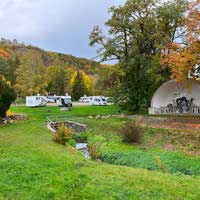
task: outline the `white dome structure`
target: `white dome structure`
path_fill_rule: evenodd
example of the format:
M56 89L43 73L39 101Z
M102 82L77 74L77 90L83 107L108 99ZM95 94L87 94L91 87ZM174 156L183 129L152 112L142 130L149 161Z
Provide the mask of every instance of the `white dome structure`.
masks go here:
M151 103L151 108L149 108L149 114L176 114L181 113L196 114L200 114L200 83L197 81L190 81L190 85L189 89L186 85L186 82L178 83L174 80L171 80L167 82L160 86L154 94Z

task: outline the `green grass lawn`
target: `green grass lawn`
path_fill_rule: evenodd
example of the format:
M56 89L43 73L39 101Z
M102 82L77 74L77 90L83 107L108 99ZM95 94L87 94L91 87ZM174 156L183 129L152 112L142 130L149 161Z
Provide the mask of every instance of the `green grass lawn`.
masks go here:
M12 111L19 113L23 113L28 114L28 120L14 123L4 127L0 127L0 199L31 200L54 199L81 199L101 200L104 199L143 199L199 199L200 195L200 176L187 176L183 175L179 176L165 173L124 166L119 166L102 163L85 159L81 153L69 146L62 146L52 141L52 133L47 130L45 122L47 116L56 115L63 115L59 108L55 107L36 108L12 107ZM126 120L126 119L91 120L86 117L81 117L80 120L84 121L89 127L90 140L94 138L106 139L104 151L109 149L117 151L121 148L125 152L135 148L130 146L111 141L115 140L113 134ZM118 110L115 106L99 107L94 107L87 106L83 107L74 107L71 112L66 112L65 115L71 116L78 115L117 114ZM111 147L108 146L108 141L110 141Z

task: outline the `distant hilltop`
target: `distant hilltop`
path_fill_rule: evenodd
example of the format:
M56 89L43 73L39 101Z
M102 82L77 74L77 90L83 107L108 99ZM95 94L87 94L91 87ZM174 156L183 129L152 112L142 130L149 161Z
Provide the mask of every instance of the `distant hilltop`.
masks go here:
M8 45L22 46L26 46L25 45L24 43L20 43L16 40L18 39L8 40L10 39L1 38L1 41L0 42Z

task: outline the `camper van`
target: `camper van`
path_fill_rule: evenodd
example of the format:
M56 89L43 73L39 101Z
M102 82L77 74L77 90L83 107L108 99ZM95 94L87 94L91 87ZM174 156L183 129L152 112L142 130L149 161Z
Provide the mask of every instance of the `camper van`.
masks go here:
M80 103L89 103L90 101L90 97L84 96L85 97L81 97L79 100Z
M46 97L48 101L48 103L56 103L58 97L55 95L53 96L48 96Z
M47 102L47 99L43 96L39 96L39 95L37 96L27 96L26 99L26 106L29 107L39 107L46 106Z
M106 106L107 104L107 102L105 98L100 96L92 96L94 97L90 97L90 103L91 105Z
M71 96L60 96L56 99L58 99L57 102L57 104L61 107L72 107L72 105Z

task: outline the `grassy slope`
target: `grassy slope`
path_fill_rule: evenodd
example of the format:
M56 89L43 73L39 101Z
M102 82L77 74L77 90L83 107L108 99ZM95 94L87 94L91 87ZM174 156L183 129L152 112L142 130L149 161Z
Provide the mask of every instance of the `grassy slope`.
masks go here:
M0 127L0 199L68 199L161 199L199 199L200 193L200 178L187 176L177 176L144 170L126 167L114 166L95 162L84 159L80 153L70 147L64 147L53 142L51 134L46 128L45 123L45 116L55 114L63 114L56 108L45 108L29 109L22 107L18 108L14 107L13 110L17 112L29 114L29 120L12 124L6 127ZM100 110L96 107L83 107L79 108L74 108L70 114L99 114ZM118 112L112 107L106 107L101 109L101 113L106 114Z

